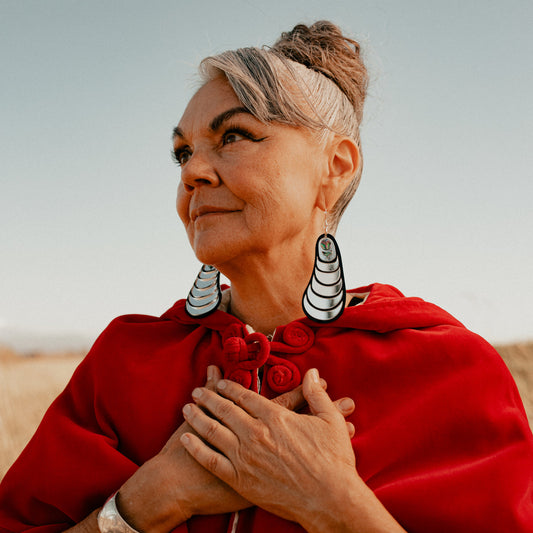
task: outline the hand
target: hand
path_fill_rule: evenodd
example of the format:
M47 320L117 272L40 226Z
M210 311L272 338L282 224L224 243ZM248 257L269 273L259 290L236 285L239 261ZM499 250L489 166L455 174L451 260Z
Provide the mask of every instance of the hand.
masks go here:
M184 449L180 439L183 434L193 431L188 423L184 422L169 439L159 454L140 467L137 471L121 488L117 497L117 505L124 519L134 528L141 531L168 532L184 522L193 515L225 513L240 510L252 505L223 482L199 465ZM207 373L206 390L214 391L217 383L222 377L219 368L210 366ZM302 402L298 397L292 403Z
M357 474L350 436L354 426L347 428L344 418L320 384L317 370L306 372L303 382L303 395L309 405L312 415L296 414L230 381L222 380L217 385L218 394L205 388L195 389L193 396L196 403L184 406L184 417L200 436L188 432L182 435L181 440L187 450L200 464L253 503L281 517L298 522L305 527L307 521L312 520L326 508L338 504L340 492L365 485Z
M171 437L159 454L139 468L137 472L122 486L117 497L117 505L123 517L134 528L142 531L167 532L194 515L224 513L236 511L252 505L220 479L201 466L184 448L180 439L182 435L194 432L189 424L185 421ZM278 397L271 401L281 409L296 410L306 405L301 386ZM205 389L213 392L221 377L220 369L212 365L208 370L208 377ZM353 412L353 402L347 397L335 403L337 409L346 417ZM326 388L326 382L321 379L321 387ZM347 422L349 431L354 431L351 424Z

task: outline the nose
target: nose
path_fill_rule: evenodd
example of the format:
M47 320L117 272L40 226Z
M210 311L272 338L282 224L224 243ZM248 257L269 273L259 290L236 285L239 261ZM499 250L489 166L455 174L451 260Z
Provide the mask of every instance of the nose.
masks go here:
M183 183L185 191L190 192L199 187L204 186L216 186L220 184L220 179L216 170L207 155L201 151L196 150L190 157L188 161L181 167L181 179Z

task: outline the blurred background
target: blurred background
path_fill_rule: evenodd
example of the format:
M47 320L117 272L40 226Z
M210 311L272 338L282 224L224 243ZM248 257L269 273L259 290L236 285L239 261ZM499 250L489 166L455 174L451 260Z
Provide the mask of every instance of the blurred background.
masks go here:
M195 68L202 57L239 46L272 44L280 33L297 23L329 18L361 42L371 78L362 132L365 167L361 186L337 233L352 288L376 281L394 284L407 295L417 295L438 304L493 343L533 339L533 240L533 169L532 38L533 3L524 0L366 1L273 0L266 2L239 0L186 2L181 0L139 1L1 0L0 5L1 118L0 201L0 339L30 350L32 344L91 342L113 317L126 313L159 314L186 295L200 266L191 251L174 208L179 173L169 157L171 131L198 85Z
M141 0L0 0L0 144L0 477L30 436L49 402L61 390L82 355L112 318L125 313L161 314L178 299L185 297L199 269L173 207L180 173L170 160L171 132L198 84L196 66L203 57L230 48L268 44L297 23L329 18L361 43L371 79L362 131L365 166L361 187L341 223L337 236L347 268L347 285L356 288L376 281L395 285L407 295L420 296L439 305L498 347L514 374L529 412L533 413L532 367L533 303L533 170L532 38L533 3L526 0L404 0L341 0L327 3L320 0L216 1ZM17 357L45 353L62 357Z

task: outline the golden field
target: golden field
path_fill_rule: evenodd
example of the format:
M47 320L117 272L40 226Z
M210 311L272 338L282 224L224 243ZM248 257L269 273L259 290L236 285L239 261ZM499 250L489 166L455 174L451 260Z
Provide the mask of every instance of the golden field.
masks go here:
M26 357L20 356L9 350L0 348L0 479L30 439L48 406L64 387L84 354L66 354ZM516 381L526 409L531 427L533 427L533 342L496 347L511 371Z

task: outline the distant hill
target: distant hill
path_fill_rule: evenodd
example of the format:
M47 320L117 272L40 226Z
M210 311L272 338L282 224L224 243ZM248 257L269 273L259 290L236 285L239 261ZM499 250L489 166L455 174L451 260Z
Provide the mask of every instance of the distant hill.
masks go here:
M26 331L18 328L2 327L0 330L0 346L6 349L17 353L21 355L46 355L63 353L68 352L87 352L93 343L95 339L87 336L74 334L64 334L42 333L31 331Z

